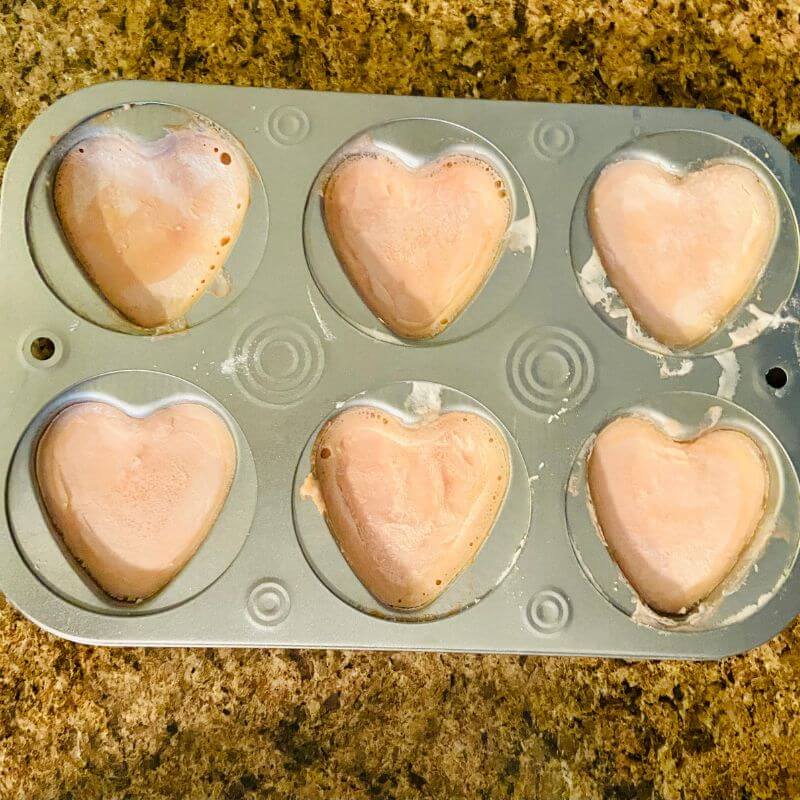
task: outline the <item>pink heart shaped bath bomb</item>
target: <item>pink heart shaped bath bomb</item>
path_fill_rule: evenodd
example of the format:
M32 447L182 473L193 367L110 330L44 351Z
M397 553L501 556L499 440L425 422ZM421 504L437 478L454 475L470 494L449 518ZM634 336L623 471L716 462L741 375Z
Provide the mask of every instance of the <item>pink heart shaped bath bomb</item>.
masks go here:
M483 417L467 412L451 412L411 427L382 409L364 406L346 409L328 422L318 434L312 453L312 472L302 494L316 496L331 531L356 576L379 601L390 607L412 609L430 605L474 558L491 531L507 492L510 470L508 448L503 434Z
M56 175L54 201L63 231L80 264L106 299L130 321L146 329L162 326L181 318L206 290L222 268L240 232L250 197L250 180L247 166L237 149L211 129L183 128L170 131L156 141L147 141L114 132L99 133L79 142L65 156Z
M663 433L652 421L625 416L610 423L597 436L588 463L589 490L596 518L610 552L637 593L654 610L672 614L682 613L702 600L729 575L762 520L769 488L769 477L762 451L748 435L731 429L714 429L689 442L675 441Z
M473 156L451 155L413 170L392 156L372 153L345 158L335 169L325 186L323 202L324 216L330 241L349 280L372 312L397 335L409 339L429 339L444 330L465 308L483 286L495 266L510 220L510 202L504 181L489 163Z
M625 160L604 168L593 188L589 200L588 220L594 244L609 280L646 332L670 348L687 348L705 341L754 287L767 262L776 232L776 205L768 189L752 169L732 163L715 163L679 177L646 160Z
M114 406L99 402L83 402L69 407L57 415L40 439L36 455L36 477L45 509L69 550L106 592L119 599L134 600L148 597L163 588L186 564L209 533L224 504L232 482L236 464L236 447L228 426L217 413L200 404L182 403L160 409L144 419L129 416Z

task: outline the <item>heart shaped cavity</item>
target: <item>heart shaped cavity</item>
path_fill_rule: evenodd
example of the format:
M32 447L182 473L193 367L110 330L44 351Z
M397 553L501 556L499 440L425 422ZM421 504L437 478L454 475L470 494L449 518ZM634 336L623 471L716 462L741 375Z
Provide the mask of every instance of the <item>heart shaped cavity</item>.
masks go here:
M482 416L465 412L450 412L416 425L408 425L381 408L362 406L344 410L324 426L316 438L312 454L312 471L300 493L315 500L343 554L362 584L384 605L404 609L420 608L433 602L475 557L490 532L506 496L510 471L508 446L502 433Z
M249 170L238 148L211 128L187 127L167 131L163 137L151 142L113 131L100 132L77 143L63 158L55 178L54 203L64 234L86 273L109 302L131 322L144 328L156 328L180 319L219 275L240 231L250 198Z
M406 339L427 339L440 333L461 313L484 285L497 261L510 220L511 208L507 184L489 162L471 155L451 154L413 170L388 153L372 152L344 158L324 185L323 212L330 241L348 278L370 310L395 334Z
M236 463L236 447L228 426L217 413L202 405L187 402L165 407L144 418L131 417L114 406L100 402L83 402L69 407L57 415L41 437L36 453L36 475L41 498L52 522L73 555L106 593L123 600L145 599L165 586L185 565L206 538L224 504L232 482Z
M690 441L675 441L663 433L652 421L633 417L621 417L607 425L596 437L588 462L588 486L597 524L611 553L635 591L654 610L669 614L682 614L708 596L732 571L743 551L751 541L763 517L769 489L769 477L762 451L746 433L730 429L713 429Z
M755 286L769 258L776 232L776 204L769 190L753 170L734 163L714 163L682 176L674 175L651 161L634 159L611 164L602 171L589 197L588 220L594 245L611 285L616 289L640 325L653 337L670 348L687 348L705 341Z

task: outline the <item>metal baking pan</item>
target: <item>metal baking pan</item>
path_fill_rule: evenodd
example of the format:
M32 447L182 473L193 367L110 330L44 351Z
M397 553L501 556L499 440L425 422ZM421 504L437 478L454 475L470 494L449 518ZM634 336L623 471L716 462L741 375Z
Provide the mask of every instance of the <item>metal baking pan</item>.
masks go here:
M796 472L800 457L797 309L799 166L777 140L747 121L717 111L378 96L143 82L114 82L65 96L38 117L21 137L6 168L0 208L0 274L7 302L3 313L0 453L6 472L5 513L0 531L0 588L24 614L49 631L77 641L113 645L202 645L358 648L696 658L717 658L753 647L779 632L800 610L800 496ZM474 561L430 607L410 613L381 608L352 574L314 506L298 496L316 431L345 404L374 402L413 419L414 396L436 396L443 410L469 408L492 418L508 440L512 464L509 492L493 533ZM93 292L65 243L52 207L52 177L64 150L94 125L115 126L147 136L200 115L236 138L253 162L252 203L227 268L233 289L224 297L204 296L189 313L186 330L165 335L140 335ZM229 423L238 447L237 473L226 506L205 543L181 573L160 593L136 605L115 602L93 585L53 533L38 499L31 465L37 439L59 408L85 398L104 399L139 415L177 399L192 399L217 409ZM609 418L633 410L671 421L690 433L713 423L743 428L760 443L769 463L773 488L769 502L775 533L741 568L738 583L692 624L666 624L648 617L611 559L590 518L583 471L592 436ZM686 169L709 160L733 160L753 167L775 195L781 221L772 257L756 290L702 347L677 355L661 353L613 303L599 303L585 205L592 182L604 164L633 153ZM363 306L336 262L321 216L320 183L338 156L364 139L424 161L458 148L478 152L493 162L510 187L514 218L509 242L484 289L453 324L428 343L400 341ZM775 367L786 375L785 385L775 389L764 378Z

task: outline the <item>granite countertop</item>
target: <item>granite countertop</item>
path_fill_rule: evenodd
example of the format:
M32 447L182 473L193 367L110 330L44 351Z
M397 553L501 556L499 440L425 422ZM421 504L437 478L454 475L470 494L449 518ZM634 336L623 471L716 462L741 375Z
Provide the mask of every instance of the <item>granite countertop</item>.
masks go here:
M800 795L800 623L749 654L715 663L628 663L607 660L457 655L282 651L101 649L71 644L44 634L0 599L0 797L9 799L166 798L524 798L528 800L655 800L788 798ZM752 119L800 153L800 22L797 3L762 0L550 0L433 0L207 0L189 11L167 0L134 0L127 4L90 0L14 0L0 5L0 171L20 133L42 109L62 95L91 83L119 78L145 78L247 85L576 102L667 104L721 108Z

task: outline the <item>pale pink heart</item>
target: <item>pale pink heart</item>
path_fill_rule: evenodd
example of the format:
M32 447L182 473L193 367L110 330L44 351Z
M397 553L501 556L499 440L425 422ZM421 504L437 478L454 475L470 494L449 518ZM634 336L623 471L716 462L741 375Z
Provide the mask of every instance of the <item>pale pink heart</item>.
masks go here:
M228 426L217 413L200 404L182 403L160 409L144 419L129 416L114 406L100 402L82 402L64 409L50 424L40 440L36 455L36 476L44 507L69 550L105 592L119 599L136 600L150 596L165 586L188 562L209 533L227 498L236 467L236 447Z
M651 421L633 417L622 417L610 423L598 434L589 458L588 477L591 499L598 524L610 552L641 599L656 611L675 614L684 612L703 600L730 574L763 518L770 483L765 461L759 446L745 433L730 429L713 429L688 442L672 440Z
M610 282L645 331L670 348L687 348L703 342L718 328L732 310L753 290L769 258L776 231L776 204L769 190L753 170L734 163L714 163L680 177L647 160L624 160L604 168L593 188L589 199L588 220L595 247Z
M366 588L384 605L405 609L421 608L433 602L474 558L491 531L507 492L510 469L508 448L503 434L483 417L467 412L450 412L411 427L383 409L363 406L344 410L325 425L314 443L311 473L301 493L313 497L325 515L329 527L349 565Z
M474 156L449 155L414 170L389 155L373 153L345 158L335 169L325 186L323 204L325 222L330 240L347 277L371 311L398 336L411 339L425 339L439 334L459 315L482 288L496 264L510 220L510 202L505 182L489 163Z
M238 237L250 199L250 180L247 166L238 148L211 129L186 128L170 131L155 142L113 132L98 133L77 143L65 156L56 175L54 200L61 226L70 245L86 273L108 301L130 321L144 328L154 328L179 320L213 282L223 266Z

